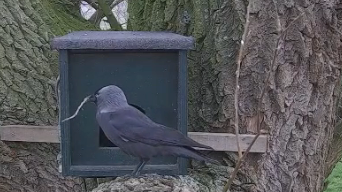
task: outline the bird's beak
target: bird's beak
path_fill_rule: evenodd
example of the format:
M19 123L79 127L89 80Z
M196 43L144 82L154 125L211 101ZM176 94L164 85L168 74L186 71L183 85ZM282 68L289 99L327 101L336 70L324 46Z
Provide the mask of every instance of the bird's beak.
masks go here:
M91 95L89 96L88 97L88 102L91 102L96 103L96 96L95 95Z

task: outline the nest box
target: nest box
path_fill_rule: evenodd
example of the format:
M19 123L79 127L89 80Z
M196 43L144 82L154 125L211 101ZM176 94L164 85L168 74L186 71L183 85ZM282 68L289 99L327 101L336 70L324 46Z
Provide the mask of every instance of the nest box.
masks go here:
M61 37L54 38L52 42L52 48L57 49L59 53L60 97L60 119L62 120L73 114L85 96L92 94L98 89L111 84L119 86L125 93L129 103L135 105L144 110L146 115L156 122L177 129L186 135L187 131L187 50L193 48L193 38L167 32L143 32L121 31L80 31L71 33ZM125 154L117 147L108 140L98 125L95 118L96 109L94 104L87 103L75 118L60 124L62 161L62 175L94 177L117 176L130 174L135 167L139 163L139 159ZM157 157L150 160L141 173L153 173L173 175L186 174L187 161L179 157Z

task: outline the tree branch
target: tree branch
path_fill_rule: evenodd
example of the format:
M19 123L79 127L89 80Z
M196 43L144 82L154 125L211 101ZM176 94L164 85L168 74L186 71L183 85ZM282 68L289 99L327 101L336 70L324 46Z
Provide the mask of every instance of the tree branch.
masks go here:
M90 5L95 9L98 10L99 8L97 4L92 0L83 0L86 2Z
M106 4L105 0L98 0L98 3L100 8L103 12L105 16L106 16L108 20L112 30L114 30L118 31L123 30L121 26L118 22L113 13L110 7Z
M235 97L234 95L235 107L235 130L237 146L238 150L238 155L240 159L242 156L242 154L239 142L239 113L238 115L239 107L238 103L239 97L239 88L240 90L239 81L240 69L241 67L242 57L244 53L244 47L246 40L247 35L249 26L249 8L250 6L248 4L246 21L243 36L242 34L241 44L238 57L237 60L236 80Z
M242 154L239 143L239 116L238 112L239 106L238 107L239 86L239 77L242 58L243 53L249 26L249 15L251 3L249 2L248 7L247 5L246 21L244 29L244 32L242 36L240 48L237 62L236 79L235 100L235 131L237 142L237 143L239 158L235 168L231 176L224 187L223 192L226 192L230 187L233 181L236 176L243 159L245 159L252 146L255 142L260 134L260 132L258 132L257 136L253 139L252 143L249 146L246 151L242 156Z
M93 15L89 18L89 22L90 21L94 23L100 23L101 20L104 16L103 12L101 10L97 9ZM113 0L110 6L111 11L115 6L116 6L125 0ZM87 0L90 1L92 0Z

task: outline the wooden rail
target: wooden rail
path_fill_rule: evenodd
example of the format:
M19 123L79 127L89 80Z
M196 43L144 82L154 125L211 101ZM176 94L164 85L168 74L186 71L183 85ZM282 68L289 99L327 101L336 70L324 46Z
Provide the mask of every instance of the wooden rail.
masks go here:
M59 143L58 134L58 130L57 126L42 126L20 125L8 125L6 126L0 126L0 140L6 141L27 142L38 142L55 143ZM188 132L188 136L199 143L207 145L212 147L216 151L230 151L235 152L237 151L236 140L235 134L225 133L219 133L197 132ZM262 153L266 152L267 144L267 135L260 135L249 152L254 153ZM242 151L245 151L255 136L256 135L244 134L240 134L240 147Z

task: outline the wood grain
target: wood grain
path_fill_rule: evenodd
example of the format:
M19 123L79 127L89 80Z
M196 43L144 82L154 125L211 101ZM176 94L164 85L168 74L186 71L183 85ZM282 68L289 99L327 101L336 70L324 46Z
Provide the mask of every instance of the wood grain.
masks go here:
M4 141L11 141L34 142L59 143L57 126L42 126L20 125L9 125L5 126L0 126L0 139ZM202 144L210 146L216 151L228 151L237 152L237 150L235 134L225 133L219 133L197 132L188 132L188 137ZM253 146L250 152L255 153L262 153L266 152L267 142L267 135L261 135L257 140ZM240 134L240 147L242 151L245 151L253 139L255 135L244 134Z

